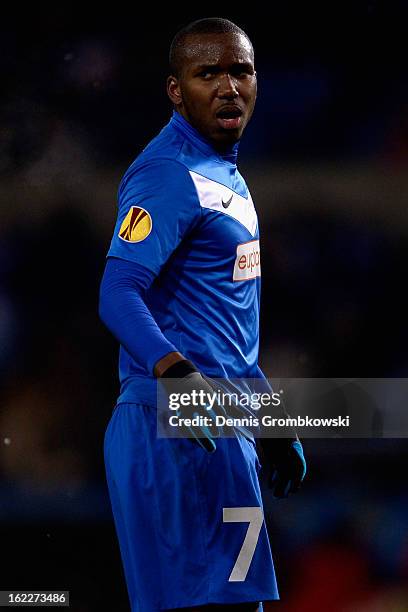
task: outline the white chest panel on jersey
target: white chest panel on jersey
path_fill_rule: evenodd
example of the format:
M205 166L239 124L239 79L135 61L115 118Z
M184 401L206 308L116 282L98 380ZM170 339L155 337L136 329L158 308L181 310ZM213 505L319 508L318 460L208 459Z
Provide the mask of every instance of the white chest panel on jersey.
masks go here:
M257 229L257 217L255 209L249 190L247 199L223 185L219 183L190 170L189 172L194 182L200 203L203 208L215 210L231 217L235 219L245 226L252 236L255 236Z

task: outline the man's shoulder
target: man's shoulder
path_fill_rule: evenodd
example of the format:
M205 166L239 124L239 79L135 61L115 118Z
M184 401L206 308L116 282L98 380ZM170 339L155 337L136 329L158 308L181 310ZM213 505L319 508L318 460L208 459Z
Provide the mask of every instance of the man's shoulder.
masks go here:
M162 180L170 177L179 178L188 174L188 167L184 160L180 158L180 152L183 147L184 139L167 124L158 135L154 137L129 166L123 175L120 185L120 191L133 179L140 181L157 181L159 177Z
M157 160L176 160L183 145L184 139L172 126L170 121L155 137L150 140L150 141L140 154L139 154L134 163L140 162L145 163L151 161L153 162Z

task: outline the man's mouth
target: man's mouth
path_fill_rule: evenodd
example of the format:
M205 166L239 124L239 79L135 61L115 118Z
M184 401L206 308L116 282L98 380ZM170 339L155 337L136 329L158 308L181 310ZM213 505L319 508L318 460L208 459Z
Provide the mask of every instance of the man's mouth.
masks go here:
M237 106L225 106L218 110L216 114L217 121L220 126L224 129L237 129L240 125L242 121L242 110Z

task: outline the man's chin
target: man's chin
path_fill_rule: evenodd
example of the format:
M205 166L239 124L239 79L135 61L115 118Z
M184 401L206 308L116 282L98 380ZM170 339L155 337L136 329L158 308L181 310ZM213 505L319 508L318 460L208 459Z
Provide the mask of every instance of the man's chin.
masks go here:
M219 149L226 149L233 146L235 144L241 139L242 133L243 130L239 129L234 130L230 130L221 132L217 132L216 137L212 139L213 144L214 148Z

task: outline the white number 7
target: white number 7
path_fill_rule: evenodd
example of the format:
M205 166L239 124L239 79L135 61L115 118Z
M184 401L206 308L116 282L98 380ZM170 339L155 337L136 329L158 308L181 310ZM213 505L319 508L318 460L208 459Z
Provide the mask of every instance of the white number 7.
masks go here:
M229 578L229 581L245 581L255 550L258 541L259 535L263 521L263 513L261 507L234 507L230 508L223 508L223 522L250 522L241 548Z

